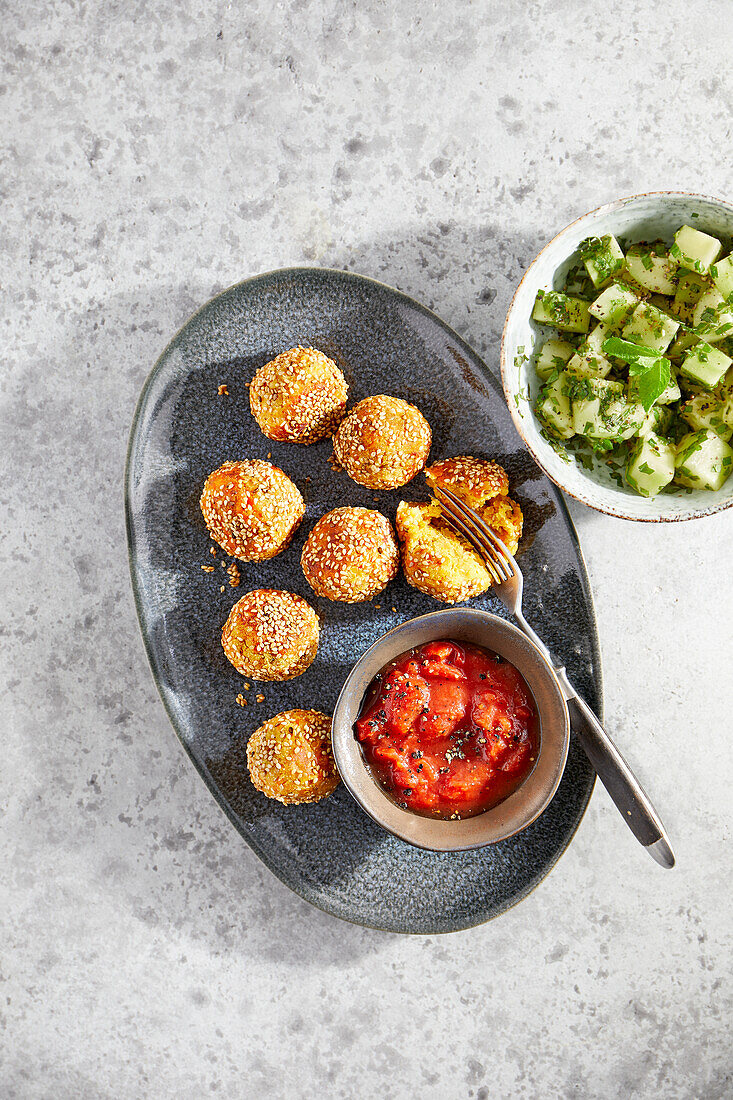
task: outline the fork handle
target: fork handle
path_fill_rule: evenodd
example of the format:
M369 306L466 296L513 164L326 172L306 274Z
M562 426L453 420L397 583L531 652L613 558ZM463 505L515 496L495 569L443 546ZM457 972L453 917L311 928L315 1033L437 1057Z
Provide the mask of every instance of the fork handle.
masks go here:
M555 667L555 671L565 691L572 729L578 737L587 756L616 806L634 835L660 865L666 868L674 867L675 858L663 825L650 800L621 754L588 704L578 695L568 678L564 666Z

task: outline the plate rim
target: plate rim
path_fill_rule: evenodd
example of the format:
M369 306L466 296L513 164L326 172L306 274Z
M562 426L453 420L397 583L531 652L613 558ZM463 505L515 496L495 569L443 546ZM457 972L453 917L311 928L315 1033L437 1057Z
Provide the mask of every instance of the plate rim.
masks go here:
M249 835L224 799L202 761L197 759L178 725L164 687L148 630L134 560L136 542L131 497L131 481L132 469L149 392L177 342L193 321L223 298L242 288L251 288L283 277L314 276L321 278L336 277L355 284L370 284L390 294L436 323L487 375L492 376L482 357L446 322L430 308L398 289L380 280L345 269L303 265L273 269L236 282L216 293L190 314L168 341L145 378L137 399L130 428L123 475L123 488L128 566L138 625L153 681L175 735L211 795L237 833L271 873L284 885L304 901L330 916L356 926L397 935L429 936L450 934L486 924L515 908L548 877L572 842L585 815L595 787L596 775L592 775L583 803L566 837L554 856L511 902L499 911L468 922L456 921L449 927L413 930L396 928L356 919L323 904L308 892L308 880L300 880L297 885L287 879L271 863L256 838ZM561 490L536 461L518 432L519 441L546 478L555 502L564 518L581 567L579 574L583 594L589 612L594 680L597 684L599 717L603 722L604 704L602 658L595 608L585 559L576 529ZM500 375L497 380L503 392Z

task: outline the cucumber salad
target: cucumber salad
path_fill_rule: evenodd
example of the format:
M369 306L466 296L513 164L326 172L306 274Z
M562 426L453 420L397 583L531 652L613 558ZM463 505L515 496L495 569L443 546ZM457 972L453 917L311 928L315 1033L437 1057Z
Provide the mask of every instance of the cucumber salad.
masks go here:
M606 462L617 485L626 484L643 496L652 497L663 491L719 490L733 471L733 450L729 444L733 433L733 254L721 258L724 248L720 240L685 224L678 230L670 247L659 241L623 247L612 235L590 238L581 243L579 264L570 271L563 291L538 291L532 314L533 321L556 330L539 348L534 365L542 384L534 407L544 434L557 450L572 453L589 469L598 461Z

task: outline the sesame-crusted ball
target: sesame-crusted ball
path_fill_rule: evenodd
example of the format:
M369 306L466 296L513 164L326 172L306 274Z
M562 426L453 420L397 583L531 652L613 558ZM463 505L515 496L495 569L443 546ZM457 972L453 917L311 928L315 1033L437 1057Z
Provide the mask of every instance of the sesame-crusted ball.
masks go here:
M491 578L482 560L470 544L444 521L436 516L434 506L429 504L400 502L396 516L396 530L402 546L402 563L406 579L410 585L441 602L451 604L461 602L486 592L490 586Z
M314 348L297 346L279 355L256 372L249 389L251 411L263 433L273 440L311 444L332 433L345 414L348 389L344 376L334 361Z
M306 600L291 592L269 589L259 589L246 594L232 608L222 632L222 645L227 658L242 675L261 681L281 681L294 678L304 673L316 656L319 637L319 621L316 613Z
M416 407L400 399L386 395L375 395L359 402L344 419L333 438L334 458L350 477L359 484L375 489L392 489L405 485L422 469L427 459L431 444L431 430L427 421Z
M297 487L281 469L264 460L252 459L239 462L227 462L208 476L199 502L210 535L229 555L245 561L257 561L272 558L287 546L302 518L305 510L303 499Z
M381 591L397 573L399 562L399 550L392 527L387 518L377 511L360 507L342 507L327 513L315 524L304 546L301 560L304 576L316 594L329 600L353 603L368 600Z
M494 461L467 456L459 456L438 461L425 469L425 476L430 486L438 485L450 489L470 506L475 509L485 504L487 500L507 495L509 486L508 477L504 469Z
M484 521L506 545L511 554L516 553L523 526L523 518L520 505L508 496L509 482L505 470L494 461L467 456L460 456L443 460L428 467L424 473L431 489L437 486L447 488L478 513Z
M330 737L331 719L326 715L314 710L296 709L280 713L269 719L251 735L247 748L247 758L252 784L262 793L285 804L315 803L332 792L339 783L339 779L332 753Z

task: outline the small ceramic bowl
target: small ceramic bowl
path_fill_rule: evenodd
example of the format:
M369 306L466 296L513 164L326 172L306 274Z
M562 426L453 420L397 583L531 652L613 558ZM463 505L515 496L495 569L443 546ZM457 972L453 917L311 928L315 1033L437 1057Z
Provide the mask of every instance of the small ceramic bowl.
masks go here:
M733 236L733 203L684 192L660 192L630 196L600 207L573 222L554 237L532 262L516 291L505 322L500 355L503 388L516 428L538 464L557 485L575 499L602 512L622 518L654 522L686 520L713 514L733 505L733 477L717 492L697 490L678 494L663 493L654 498L643 498L627 486L615 484L608 466L600 460L587 471L569 454L567 462L541 434L541 427L532 409L540 384L532 362L536 344L550 334L530 319L538 289L561 289L569 269L578 261L579 244L587 237L612 234L629 242L664 240L670 243L676 230L685 223L721 238L728 244Z
M407 622L386 633L363 654L346 680L334 710L332 734L334 757L342 779L357 803L384 829L417 847L437 851L459 851L485 846L511 837L532 823L548 807L563 774L569 746L569 724L567 707L553 670L533 643L522 632L504 619L483 611L464 608L454 608L433 612ZM505 800L480 815L460 820L443 820L421 816L398 806L375 780L364 759L353 729L372 678L390 661L411 648L439 639L471 642L498 653L518 669L532 692L540 722L540 750L533 770L519 788Z

